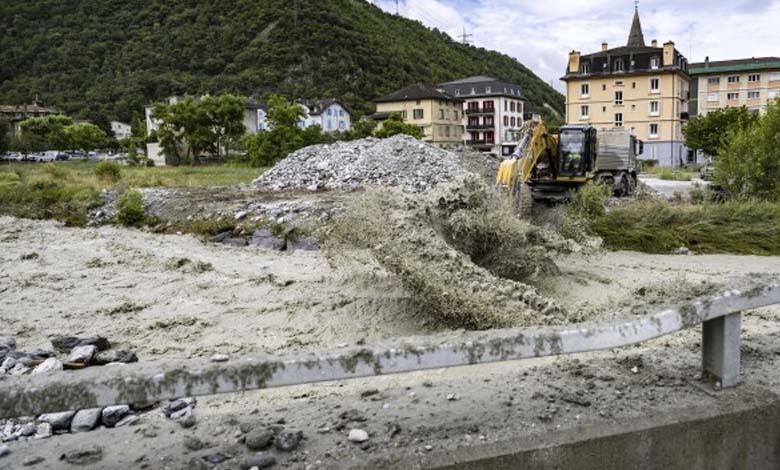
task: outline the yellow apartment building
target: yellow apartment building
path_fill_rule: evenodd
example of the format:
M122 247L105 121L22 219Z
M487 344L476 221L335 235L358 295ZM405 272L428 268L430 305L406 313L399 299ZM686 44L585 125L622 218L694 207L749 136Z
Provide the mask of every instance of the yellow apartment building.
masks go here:
M690 82L687 59L675 48L675 43L670 41L660 46L654 39L648 47L645 42L638 11L635 11L627 45L610 49L607 43L603 43L601 51L584 55L577 51L570 52L566 75L561 79L566 82L566 124L589 124L600 130L616 128L628 128L640 139L645 142L645 149L642 159L657 160L662 166L677 167L695 160L695 154L686 148L682 128L689 116L688 109Z
M704 62L690 64L689 73L692 79L691 88L692 94L691 115L705 115L711 111L727 107L746 107L753 112L760 113L765 111L770 101L780 98L780 58L776 57L755 58L720 61L710 61L708 56Z
M371 118L381 123L394 113L400 113L405 123L419 126L423 131L423 140L430 143L443 146L462 144L464 133L463 119L464 115L463 100L449 95L431 86L419 83L385 95L375 100L377 111Z

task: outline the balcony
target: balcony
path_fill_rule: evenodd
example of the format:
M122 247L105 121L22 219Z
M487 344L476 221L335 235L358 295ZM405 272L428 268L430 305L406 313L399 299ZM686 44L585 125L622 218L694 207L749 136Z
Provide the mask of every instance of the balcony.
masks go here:
M491 115L495 114L495 108L468 108L464 111L466 115Z
M484 139L480 140L466 140L466 144L468 145L477 146L488 145L492 145L494 144L494 140L487 140Z
M466 127L467 130L476 130L474 131L483 130L491 130L495 129L495 125L493 124L474 124L476 125L467 124Z

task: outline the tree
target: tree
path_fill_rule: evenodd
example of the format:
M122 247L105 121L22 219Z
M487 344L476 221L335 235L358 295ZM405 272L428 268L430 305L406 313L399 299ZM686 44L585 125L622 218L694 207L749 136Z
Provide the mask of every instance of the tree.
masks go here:
M90 123L80 123L67 126L63 128L63 132L66 138L68 148L76 150L76 149L84 151L85 153L104 146L108 140L107 134L99 127Z
M131 122L131 138L142 139L146 139L147 135L146 121L142 118L138 112L133 112L133 116Z
M245 128L243 123L245 99L229 94L217 96L208 96L199 103L207 117L209 121L212 143L216 149L218 158L221 155L221 149L226 151L244 134Z
M166 159L166 165L178 165L184 163L192 163L194 158L210 147L210 132L208 118L202 106L191 97L187 97L173 104L157 103L153 106L152 117L159 122L157 133L158 139Z
M0 152L4 152L8 151L11 145L11 126L9 122L4 118L0 116Z
M400 134L404 134L409 135L417 139L422 139L423 135L424 135L422 129L418 126L410 124L406 124L403 120L400 113L392 113L389 117L383 124L381 128L375 131L375 136L379 138L385 138Z
M731 130L728 141L720 150L715 169L715 181L726 188L731 194L747 197L754 197L772 200L780 200L780 100L769 105L766 114L757 119L751 127L736 127Z
M688 147L701 150L706 154L714 157L721 148L728 145L728 139L732 129L745 129L751 126L756 120L756 116L752 114L745 107L733 108L720 109L692 119L683 127L683 133L686 138L686 143Z
M71 118L61 115L53 115L43 117L29 118L21 122L22 145L27 151L66 150L68 146L68 142L67 137L64 132L64 128L72 124Z
M353 123L352 127L353 128L340 134L338 140L345 140L349 141L363 139L372 136L377 126L376 122L368 118L363 118Z
M245 135L241 142L247 150L252 166L269 166L293 152L305 146L331 142L333 138L322 133L321 126L315 125L302 129L299 125L305 115L303 108L299 105L288 101L282 97L275 95L268 98L269 108L267 116L271 130Z

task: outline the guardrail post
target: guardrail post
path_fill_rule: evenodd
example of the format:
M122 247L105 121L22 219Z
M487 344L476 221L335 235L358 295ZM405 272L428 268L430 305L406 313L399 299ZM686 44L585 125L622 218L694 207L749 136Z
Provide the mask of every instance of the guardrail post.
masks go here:
M734 387L740 383L740 343L741 313L738 312L703 322L702 337L703 371L705 375L711 375L720 381L722 388Z

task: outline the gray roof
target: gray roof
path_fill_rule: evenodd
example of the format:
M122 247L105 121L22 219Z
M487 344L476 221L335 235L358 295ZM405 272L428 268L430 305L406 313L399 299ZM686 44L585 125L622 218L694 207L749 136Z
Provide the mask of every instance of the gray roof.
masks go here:
M645 46L645 42L642 29L637 6L635 7L635 11L629 36L627 46L632 47L641 47Z
M327 109L334 104L338 104L348 112L349 110L346 105L345 105L335 98L330 99L314 100L304 100L300 102L306 105L310 111L310 115L316 116L321 114Z
M491 77L480 76L476 76L455 81L443 83L439 85L448 94L460 98L467 99L471 97L506 96L523 99L522 88L520 85L508 83Z
M463 101L460 99L452 96L444 92L438 90L432 86L420 83L412 85L388 94L373 101L378 103L427 99L433 99L449 101Z

